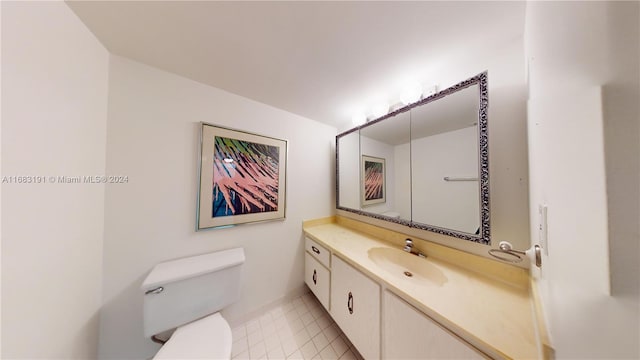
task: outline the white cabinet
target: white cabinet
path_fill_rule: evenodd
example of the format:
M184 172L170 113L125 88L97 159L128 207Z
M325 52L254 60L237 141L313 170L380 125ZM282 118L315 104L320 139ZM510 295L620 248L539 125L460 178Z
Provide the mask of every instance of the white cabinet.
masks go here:
M323 306L329 311L330 274L329 270L325 267L309 253L305 253L305 282L315 295Z
M312 239L305 238L305 282L361 355L366 359L482 359L487 357L469 344L388 290L382 288L380 284L367 276Z
M323 265L327 268L330 268L330 251L315 241L309 238L305 238L305 250L315 258Z
M338 325L365 359L380 359L380 286L375 282L334 255L331 262L331 315Z
M463 341L443 328L431 319L389 291L384 291L384 337L383 342L384 354L383 358L388 359L481 359L485 358L479 352Z

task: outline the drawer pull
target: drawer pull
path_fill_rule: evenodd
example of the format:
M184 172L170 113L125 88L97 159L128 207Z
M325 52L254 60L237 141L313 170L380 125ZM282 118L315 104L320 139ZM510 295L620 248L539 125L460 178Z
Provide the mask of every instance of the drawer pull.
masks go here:
M348 299L347 306L350 314L353 314L353 308L354 310L353 303L353 296L351 292L349 292L348 297Z
M314 270L312 278L315 285L317 282L317 273L315 269Z
M314 253L319 254L320 254L320 253L319 249L314 246L311 246L312 249Z
M152 289L145 292L145 295L154 294L160 294L165 289L162 287L159 287Z

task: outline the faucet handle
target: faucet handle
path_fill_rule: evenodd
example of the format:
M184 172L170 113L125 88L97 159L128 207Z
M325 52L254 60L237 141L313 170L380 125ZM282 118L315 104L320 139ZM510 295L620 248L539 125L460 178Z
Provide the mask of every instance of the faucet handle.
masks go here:
M413 247L413 241L409 238L408 237L405 241L405 245L408 247Z

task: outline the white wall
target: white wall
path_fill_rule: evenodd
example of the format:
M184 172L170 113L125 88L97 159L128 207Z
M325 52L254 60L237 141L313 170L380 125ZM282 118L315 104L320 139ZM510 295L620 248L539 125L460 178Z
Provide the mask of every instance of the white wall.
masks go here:
M101 319L100 358L149 358L159 346L143 337L141 283L153 265L161 261L233 247L244 247L246 256L241 300L223 312L230 321L279 299L286 295L303 289L303 250L302 220L328 216L333 213L335 184L330 175L335 171L334 158L335 128L113 55L110 64L109 113L107 136L107 173L128 175L129 183L108 185L106 190L104 260L104 305ZM206 122L289 140L286 220L245 225L232 228L194 232L197 189L197 166L200 121Z
M542 269L533 273L539 277L539 286L557 358L640 358L640 304L638 275L640 271L640 240L638 220L640 216L639 123L639 6L637 2L528 2L525 39L530 81L529 121L532 239L539 239L536 225L538 204L548 204L548 256L544 256Z
M2 358L68 358L85 359L97 357L98 315L101 302L104 210L104 184L49 184L48 176L76 176L105 174L108 68L108 53L63 2L2 2L2 176L45 176L47 183L33 184L3 184L2 210Z
M2 272L2 206L0 206L0 279ZM2 287L0 283L0 358L2 355L2 308L1 304L2 294ZM2 145L1 137L2 131L2 116L0 115L0 175L2 175L1 161ZM2 7L0 3L0 39L2 39ZM2 86L0 86L0 114L2 113ZM2 68L2 49L0 45L0 69ZM2 186L0 186L0 205L2 202ZM0 71L0 84L2 84L2 72Z

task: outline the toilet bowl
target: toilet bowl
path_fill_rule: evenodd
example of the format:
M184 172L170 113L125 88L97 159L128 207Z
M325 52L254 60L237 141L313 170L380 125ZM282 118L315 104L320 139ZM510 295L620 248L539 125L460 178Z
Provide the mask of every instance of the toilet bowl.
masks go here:
M151 338L165 331L176 329L171 336L157 353L153 359L229 359L231 355L232 336L230 327L219 311L236 301L239 296L241 267L245 260L243 248L238 248L207 254L164 262L155 266L144 281L141 288L144 294L144 336Z
M232 347L232 333L228 324L220 313L215 313L206 317L187 324L183 326L178 327L171 337L156 354L153 359L165 359L169 360L182 359L230 359Z

